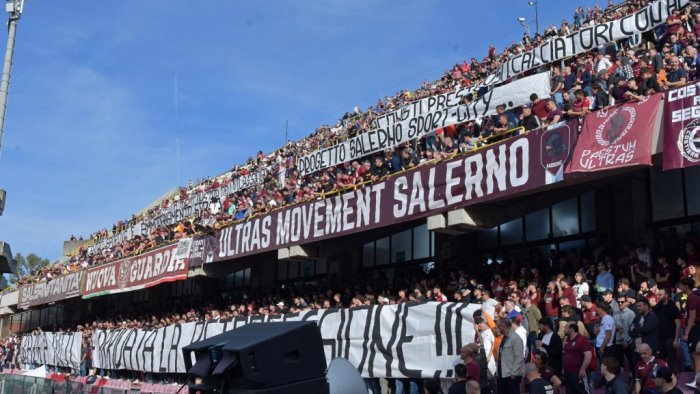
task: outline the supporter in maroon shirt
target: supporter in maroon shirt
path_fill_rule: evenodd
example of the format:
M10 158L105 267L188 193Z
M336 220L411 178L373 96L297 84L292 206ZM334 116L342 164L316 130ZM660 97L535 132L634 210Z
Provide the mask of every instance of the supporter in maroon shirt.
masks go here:
M687 313L686 318L686 328L684 338L688 343L691 354L694 353L696 345L700 337L700 298L693 292L694 280L690 278L685 278L681 280L681 290L687 295L686 308Z
M587 370L593 357L593 347L588 339L579 334L579 329L576 322L571 322L567 324L565 331L566 336L563 346L563 360L564 380L567 393L588 393Z
M670 266L668 260L665 256L659 256L658 259L659 264L656 270L656 283L658 288L662 289L671 290L673 287L675 277L674 279L673 271Z
M478 346L474 343L465 346L461 349L460 354L466 368L467 373L466 376L466 380L474 380L479 381L480 379L481 371L479 363L476 361L475 357L479 351Z
M573 289L570 284L571 278L563 278L558 282L559 290L559 298L567 298L569 305L576 306L576 297L574 293Z
M530 101L532 102L532 113L536 116L541 120L546 119L549 113L547 109L547 100L540 100L537 94L533 93L530 97Z
M555 282L551 281L547 285L547 290L544 296L544 301L546 316L555 318L559 316L559 296L557 288Z

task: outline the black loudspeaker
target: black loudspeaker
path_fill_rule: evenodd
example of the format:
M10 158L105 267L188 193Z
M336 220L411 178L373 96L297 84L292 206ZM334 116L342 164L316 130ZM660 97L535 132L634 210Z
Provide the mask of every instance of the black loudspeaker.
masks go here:
M184 361L190 377L195 379L195 384L189 385L190 393L293 393L326 394L329 390L325 375L326 363L320 332L317 325L312 322L278 322L274 323L253 323L190 345L183 348ZM192 353L194 353L195 362L192 366Z

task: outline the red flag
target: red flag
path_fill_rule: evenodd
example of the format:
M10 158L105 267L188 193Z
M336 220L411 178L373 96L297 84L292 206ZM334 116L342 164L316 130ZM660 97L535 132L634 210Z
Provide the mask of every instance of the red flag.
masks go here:
M574 150L572 159L566 169L565 173L590 172L639 165L650 165L652 153L652 140L657 122L657 116L661 98L661 94L656 94L640 102L628 103L612 108L595 112L586 116L582 130Z

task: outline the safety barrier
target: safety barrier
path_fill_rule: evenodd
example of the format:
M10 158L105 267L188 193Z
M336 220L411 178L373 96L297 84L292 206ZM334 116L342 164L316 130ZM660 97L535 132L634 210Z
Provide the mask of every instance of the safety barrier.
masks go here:
M16 371L0 374L0 394L80 394L84 393L97 394L130 394L134 393L153 394L175 394L181 386L149 383L134 384L127 380L97 378L94 382L86 377L78 377L48 373L46 378L22 375L20 371Z

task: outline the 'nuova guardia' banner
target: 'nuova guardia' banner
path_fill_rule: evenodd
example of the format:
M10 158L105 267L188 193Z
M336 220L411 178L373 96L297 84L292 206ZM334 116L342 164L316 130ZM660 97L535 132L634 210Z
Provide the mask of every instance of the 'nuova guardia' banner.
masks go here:
M481 306L474 304L429 302L425 303L406 303L398 305L305 311L297 314L245 317L224 321L178 324L155 330L132 329L93 332L93 367L114 370L128 370L163 373L186 373L182 348L192 343L229 331L246 324L287 321L315 321L320 328L327 364L335 357L347 358L365 377L451 377L453 368L453 362L459 358L459 349L474 340L472 313ZM78 352L72 357L79 357L80 347L73 349Z

